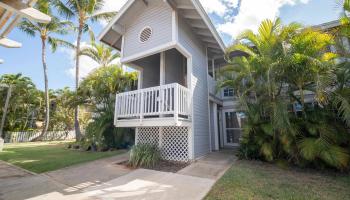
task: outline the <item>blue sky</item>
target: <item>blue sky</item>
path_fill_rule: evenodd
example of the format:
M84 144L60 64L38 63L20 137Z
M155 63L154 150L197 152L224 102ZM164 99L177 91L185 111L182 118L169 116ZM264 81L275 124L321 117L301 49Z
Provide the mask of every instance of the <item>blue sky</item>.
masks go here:
M308 25L314 25L334 20L338 18L340 9L338 4L339 0L201 0L201 1L221 35L226 44L230 44L235 36L241 31L248 28L255 29L262 19L280 17L284 23L288 23L296 21ZM0 65L0 75L11 73L20 73L31 78L39 89L43 89L43 78L42 71L40 42L39 38L33 38L29 37L15 28L9 36L9 38L19 41L24 45L19 49L7 49L0 47L0 59L5 60L5 63ZM62 88L67 86L73 88L74 84L74 77L72 73L74 71L73 52L66 49L61 48L55 53L48 52L47 59L49 71L49 87L52 89ZM82 74L85 75L97 65L87 58L82 58ZM119 1L111 0L107 0L106 10L118 10L121 6ZM99 34L103 27L100 23L93 25L96 34ZM68 36L63 36L64 40L75 41L75 33L72 33ZM88 41L86 35L82 41Z

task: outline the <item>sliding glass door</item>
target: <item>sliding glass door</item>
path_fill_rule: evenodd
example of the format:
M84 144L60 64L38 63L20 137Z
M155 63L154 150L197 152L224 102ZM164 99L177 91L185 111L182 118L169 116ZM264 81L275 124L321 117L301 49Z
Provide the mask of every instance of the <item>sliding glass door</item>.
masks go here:
M245 116L244 113L240 112L229 111L225 111L224 114L224 142L225 146L238 146L239 144L240 138L242 134L242 129L244 121Z

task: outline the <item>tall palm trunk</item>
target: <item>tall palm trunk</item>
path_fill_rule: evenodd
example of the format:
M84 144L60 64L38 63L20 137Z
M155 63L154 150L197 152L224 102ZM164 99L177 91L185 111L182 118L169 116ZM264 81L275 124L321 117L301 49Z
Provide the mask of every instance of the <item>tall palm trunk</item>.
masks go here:
M46 59L46 37L44 36L41 37L42 45L42 61L44 76L45 94L45 111L44 126L41 133L35 140L37 141L42 139L46 134L48 130L49 124L50 108L50 104L48 86L47 66Z
M0 130L0 138L4 138L5 136L3 132L3 131L5 124L7 114L9 105L9 102L11 97L12 89L12 85L9 85L9 87L7 93L5 104L3 111L2 120L1 119Z
M75 81L76 91L78 91L79 83L79 77L80 59L79 55L80 51L80 45L81 41L82 33L83 26L82 23L80 23L78 33L77 43L76 54L76 79ZM76 106L75 111L75 116L74 121L75 119L75 126L76 140L79 141L81 140L82 136L80 128L79 119L79 106Z

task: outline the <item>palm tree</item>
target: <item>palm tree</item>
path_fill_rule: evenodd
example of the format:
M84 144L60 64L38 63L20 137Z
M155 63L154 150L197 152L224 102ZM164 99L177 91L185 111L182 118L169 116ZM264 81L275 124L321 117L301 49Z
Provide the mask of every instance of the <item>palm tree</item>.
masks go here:
M79 77L80 57L79 57L81 49L81 41L83 33L88 31L90 28L88 22L95 22L101 19L107 20L111 18L116 12L100 12L104 4L104 0L55 0L55 4L58 9L59 13L69 19L75 18L77 21L76 27L77 33L76 56L76 65L75 82L76 90L78 90L79 84ZM76 139L80 140L82 137L79 124L79 109L78 105L75 109L75 125Z
M22 74L6 74L0 77L0 84L12 85L12 90L11 101L9 102L7 115L6 119L5 130L9 130L13 131L18 129L22 131L28 128L27 122L29 121L30 115L35 110L40 111L36 114L39 115L40 113L41 103L43 100L42 96L43 96L41 91L37 90L31 79L27 77L23 77ZM0 104L3 105L6 98L6 93L1 92Z
M102 43L96 43L95 37L93 33L91 31L90 36L90 46L85 47L81 49L80 55L84 55L89 57L99 64L99 66L104 67L110 66L114 60L120 57L120 54L117 52L112 48Z
M68 29L71 25L71 23L67 21L61 21L56 17L52 17L51 22L47 24L31 22L32 21L26 20L22 21L19 25L19 29L28 35L33 37L39 34L41 41L41 47L42 53L41 57L42 61L44 75L45 91L45 115L44 126L41 135L37 138L40 139L46 134L49 126L50 110L49 90L48 85L47 65L46 60L46 47L47 43L51 45L52 50L55 51L58 44L67 44L67 42L53 37L52 34L68 34ZM50 5L51 1L43 0L37 1L37 6L40 11L51 16L52 16L52 11Z

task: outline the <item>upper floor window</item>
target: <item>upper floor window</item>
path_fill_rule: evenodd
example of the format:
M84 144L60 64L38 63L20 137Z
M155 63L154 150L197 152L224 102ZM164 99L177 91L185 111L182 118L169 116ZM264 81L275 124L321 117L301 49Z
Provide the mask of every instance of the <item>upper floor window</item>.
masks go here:
M152 35L152 31L151 27L145 27L140 33L139 37L139 41L142 43L144 43L148 41L151 37Z
M234 96L234 92L233 88L225 88L223 94L224 92L224 97L233 97Z

